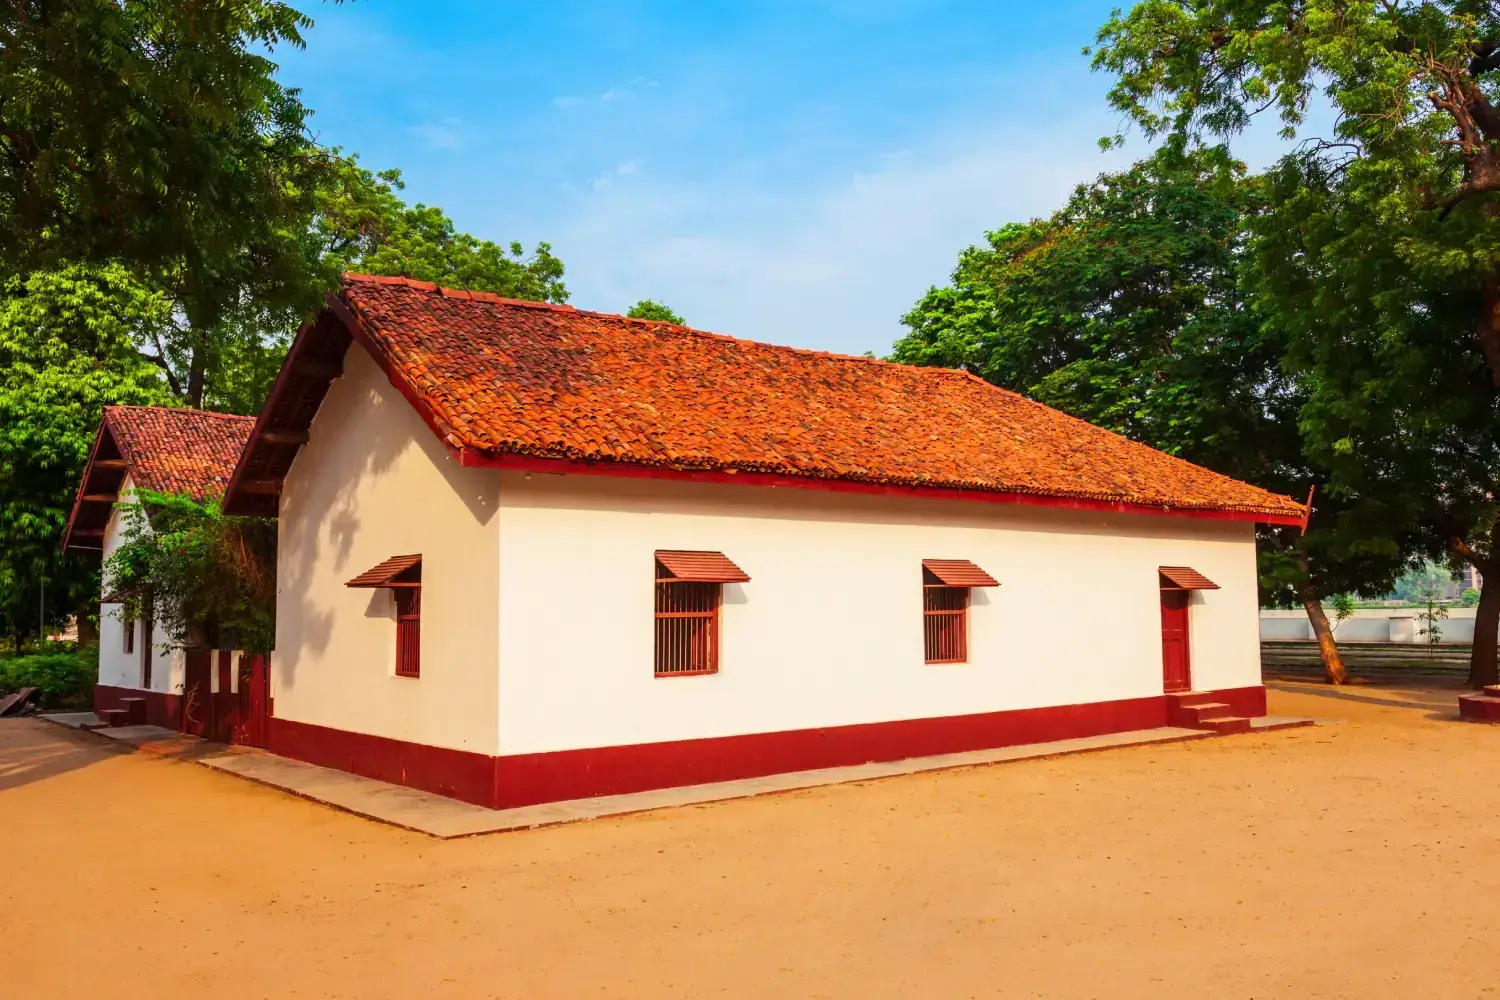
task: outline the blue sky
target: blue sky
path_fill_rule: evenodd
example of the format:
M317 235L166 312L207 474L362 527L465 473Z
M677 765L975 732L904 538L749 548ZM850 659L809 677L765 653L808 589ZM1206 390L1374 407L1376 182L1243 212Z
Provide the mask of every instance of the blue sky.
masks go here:
M278 52L284 81L302 89L320 140L359 153L366 167L402 169L409 199L443 206L461 228L497 241L550 242L567 267L573 305L619 312L645 296L666 302L695 326L743 337L835 351L884 353L901 332L900 317L931 284L945 281L960 250L1001 224L1051 211L1073 185L1146 152L1137 136L1123 153L1101 154L1095 142L1118 125L1103 99L1109 80L1091 73L1081 52L1116 1L948 2L941 0L817 0L746 2L530 3L358 0L306 8L316 20L306 52Z

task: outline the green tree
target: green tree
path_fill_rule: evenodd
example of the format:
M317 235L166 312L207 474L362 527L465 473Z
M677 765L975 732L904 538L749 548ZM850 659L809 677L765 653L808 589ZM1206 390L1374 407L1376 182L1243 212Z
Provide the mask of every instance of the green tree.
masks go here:
M310 20L288 4L263 0L230 0L208 4L172 0L120 3L113 0L25 0L0 11L0 197L0 265L22 274L62 262L121 263L169 293L176 307L156 355L179 397L197 406L203 402L210 370L226 339L244 328L225 320L245 301L305 312L336 278L300 251L315 193L333 161L306 134L307 113L295 92L278 84L270 54L280 45L300 46Z
M1240 283L1248 225L1262 207L1264 185L1218 149L1182 154L1170 148L1145 161L1077 189L1064 207L1046 219L1010 225L989 234L989 245L964 251L950 286L931 289L904 320L911 332L896 345L892 360L965 368L996 384L1216 471L1287 493L1303 491L1315 475L1302 456L1296 419L1306 399L1305 389L1280 368L1286 346L1277 328L1259 322ZM1315 530L1304 538L1297 529L1262 529L1261 566L1263 597L1268 603L1304 605L1320 641L1329 680L1341 683L1346 674L1318 595L1379 586L1394 571L1399 553L1388 544L1381 559L1371 548L1350 550L1349 511L1321 502Z
M1257 223L1252 254L1258 311L1289 338L1288 362L1313 389L1300 419L1309 458L1329 469L1330 495L1379 497L1392 518L1413 527L1426 554L1469 561L1491 580L1500 569L1497 492L1500 356L1500 116L1493 104L1500 61L1500 9L1476 0L1369 3L1315 0L1292 4L1259 0L1143 0L1102 27L1094 66L1118 75L1110 101L1146 131L1179 146L1235 136L1261 109L1275 109L1288 136L1296 134L1317 91L1337 112L1328 129L1308 139L1273 172L1269 209ZM1482 589L1469 677L1473 684L1495 683L1500 582Z
M61 534L106 404L163 404L172 401L157 368L142 358L139 346L170 321L171 303L165 296L133 279L122 267L114 265L95 268L78 266L37 273L7 282L0 291L0 613L6 632L17 639L36 630L40 615L52 624L74 611L86 618L97 595L97 567L89 561L60 552ZM45 609L39 606L45 588Z
M339 158L337 176L320 191L318 212L311 236L312 253L334 272L355 271L380 275L403 276L455 288L488 291L511 298L564 303L569 294L563 282L564 266L547 243L539 243L529 257L518 241L505 246L458 231L453 221L439 208L422 204L408 206L397 193L405 187L397 169L373 173L359 165L355 158Z
M270 651L275 640L276 528L274 519L224 516L218 501L197 502L191 498L138 489L132 501L120 505L123 537L103 568L109 589L123 595L121 614L125 620L153 620L176 646L238 648L255 652Z
M681 325L686 325L684 319L665 305L650 299L644 299L634 304L626 314L628 317L658 321Z

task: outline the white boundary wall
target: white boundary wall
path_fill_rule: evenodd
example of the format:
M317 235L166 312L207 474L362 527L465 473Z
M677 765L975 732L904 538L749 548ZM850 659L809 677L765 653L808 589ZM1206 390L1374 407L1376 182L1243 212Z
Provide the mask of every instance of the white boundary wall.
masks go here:
M1335 623L1332 611L1328 612L1331 625L1336 625L1333 638L1340 643L1386 642L1427 644L1427 637L1419 632L1426 626L1418 617L1418 609L1357 609L1353 616L1341 623ZM1304 610L1265 609L1260 612L1260 636L1263 641L1314 641L1314 636L1310 622ZM1473 642L1475 609L1448 607L1448 618L1437 621L1441 643L1469 644Z
M501 474L499 748L504 755L976 713L1161 695L1163 666L1157 567L1188 564L1223 587L1193 594L1190 624L1194 688L1233 688L1260 684L1254 535L1250 524L1196 519L1096 514L964 501L935 501L587 476ZM721 550L752 578L724 588L720 673L714 676L653 677L653 552L657 549ZM972 591L968 664L926 665L921 646L921 559L968 558L995 576L1002 586Z

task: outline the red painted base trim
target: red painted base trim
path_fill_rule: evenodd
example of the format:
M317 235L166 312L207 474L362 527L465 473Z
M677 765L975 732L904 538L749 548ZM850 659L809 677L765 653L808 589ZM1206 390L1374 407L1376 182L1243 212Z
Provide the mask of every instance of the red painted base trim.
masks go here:
M268 748L271 752L321 766L420 789L480 805L493 805L494 756L419 744L272 717L269 721Z
M93 708L96 714L104 710L124 707L123 698L146 697L146 724L169 729L180 729L182 697L177 694L133 688L95 684L93 690Z
M1046 742L1166 726L1168 705L1165 695L1135 699L957 716L497 757L413 743L277 718L270 721L270 751L287 757L497 808L745 778L786 772ZM1266 715L1263 686L1205 692L1243 717Z

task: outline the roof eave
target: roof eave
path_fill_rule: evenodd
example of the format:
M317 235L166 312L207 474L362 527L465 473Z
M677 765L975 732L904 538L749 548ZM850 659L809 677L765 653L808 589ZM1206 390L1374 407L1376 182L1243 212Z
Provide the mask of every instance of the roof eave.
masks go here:
M605 460L585 460L528 456L508 452L488 453L459 448L459 462L464 467L502 469L560 475L594 475L796 489L854 494L898 496L931 499L952 499L1058 509L1297 526L1303 523L1303 512L1276 512L1263 510L1147 504L1121 500L942 486L871 482L850 479L742 471L685 469Z

